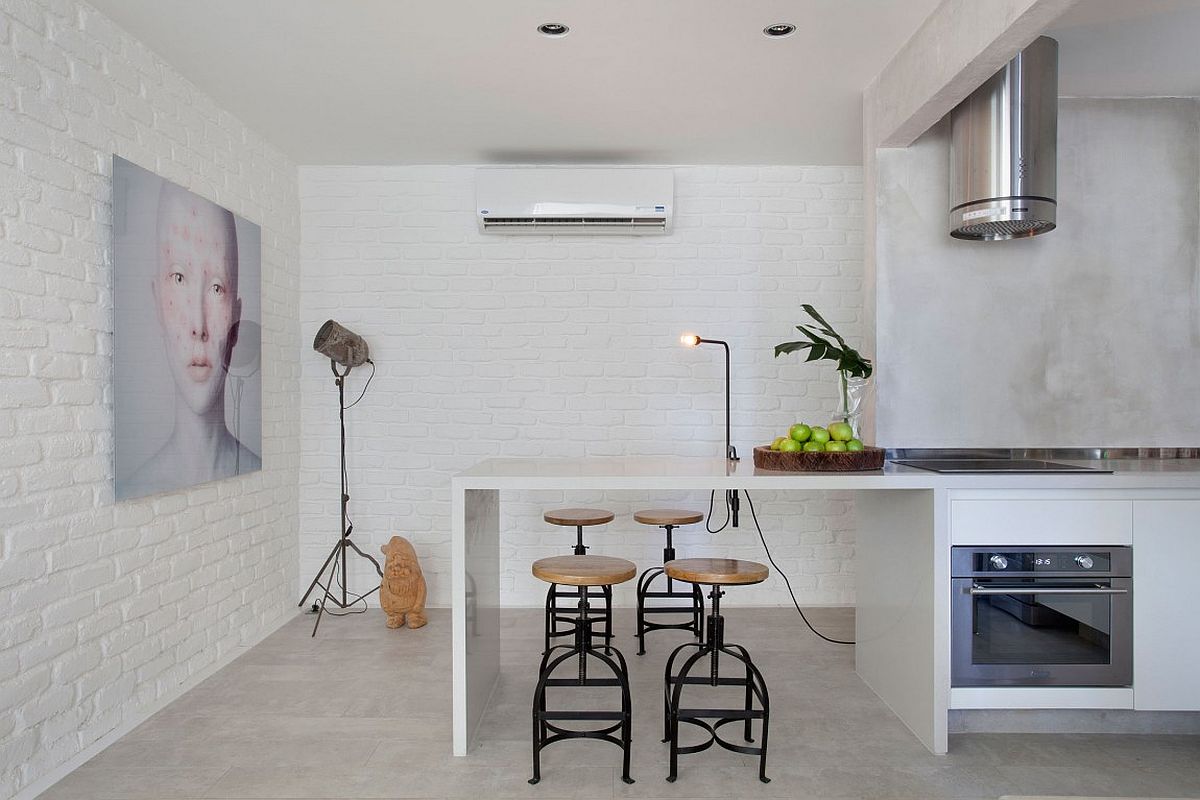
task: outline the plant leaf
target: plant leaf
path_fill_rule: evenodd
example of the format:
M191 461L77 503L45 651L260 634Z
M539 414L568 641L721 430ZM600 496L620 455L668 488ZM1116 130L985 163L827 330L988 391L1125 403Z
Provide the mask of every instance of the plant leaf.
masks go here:
M792 341L779 344L775 346L775 358L780 355L794 352L801 349L807 348L812 346L811 342Z
M842 338L832 327L816 310L811 304L803 304L801 308L822 326L822 332L836 339L841 346L845 347L846 343Z
M816 310L811 304L802 304L802 308L818 325L803 324L795 326L809 341L797 341L781 343L775 347L775 356L807 349L808 353L805 361L830 360L836 362L838 371L845 372L848 376L866 378L871 376L873 369L871 361L862 357L858 351L848 345L844 339Z
M806 326L798 326L799 329L815 342L819 342L826 345L827 347L834 348L832 343L818 335Z

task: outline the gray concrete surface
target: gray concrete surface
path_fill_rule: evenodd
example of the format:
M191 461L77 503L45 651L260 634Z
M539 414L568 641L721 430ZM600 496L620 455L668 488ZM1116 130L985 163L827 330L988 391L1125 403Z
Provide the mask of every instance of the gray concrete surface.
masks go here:
M530 787L530 706L541 635L540 612L522 609L503 611L502 681L479 730L480 744L472 756L456 760L450 753L449 612L435 609L426 628L416 631L385 629L380 612L323 622L317 639L309 638L311 617L300 617L126 736L42 796L48 800L158 800L258 798L636 798L996 798L1003 794L1084 794L1200 797L1200 737L1096 735L953 735L949 756L932 756L854 674L852 648L824 644L806 630L792 609L734 608L727 613L727 636L750 648L768 683L772 705L767 785L759 784L750 758L718 749L681 758L678 783L666 783L667 747L661 743L661 684L666 655L683 634L660 632L648 637L648 655L636 657L632 611L617 611L618 644L630 660L634 707L633 786L619 781L620 750L610 744L591 741L561 742L544 751L542 784ZM852 609L813 609L813 623L834 636L853 636Z
M1058 229L1034 239L987 243L955 241L948 236L948 125L940 124L907 149L878 152L877 259L877 440L887 446L1195 446L1199 444L1200 350L1200 104L1196 99L1060 100L1058 179Z

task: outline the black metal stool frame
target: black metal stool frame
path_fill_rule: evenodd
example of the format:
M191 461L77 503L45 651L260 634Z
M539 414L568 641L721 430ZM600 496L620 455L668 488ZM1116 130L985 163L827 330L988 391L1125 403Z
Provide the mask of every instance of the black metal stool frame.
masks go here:
M724 594L715 584L709 596L712 601L712 612L707 619L706 640L700 643L685 643L674 650L667 661L664 684L664 742L671 743L668 782L676 781L679 755L700 752L715 744L733 752L759 756L759 780L764 783L771 782L765 772L769 719L769 697L765 681L744 647L724 642L724 621L719 609L720 597ZM746 686L744 709L680 708L683 686L704 684L715 686ZM737 745L720 737L719 730L722 726L739 721L744 723L743 739L753 744L752 724L755 719L762 722L761 741L758 746ZM710 738L701 744L682 747L678 744L680 722L695 725L708 732ZM725 654L744 666L744 677L720 677L720 654ZM710 662L708 677L690 676L692 670L706 656ZM689 648L697 649L684 662L677 675L672 673L676 658ZM760 708L753 707L756 699Z
M635 783L630 774L632 727L632 706L627 664L619 650L606 646L607 654L594 646L592 628L597 619L590 615L587 587L580 587L577 622L574 628L575 640L572 645L557 645L548 649L542 656L532 710L533 776L528 782L535 785L541 780L540 753L543 748L558 741L579 738L599 739L619 746L623 750L622 779L627 784ZM621 711L556 711L547 709L546 688L569 686L601 687L616 686L621 689ZM565 728L552 723L562 721L602 721L615 720L614 724L599 729L579 730ZM571 678L553 678L554 670L571 658L578 658L578 675ZM614 673L612 677L588 677L588 657L596 659Z
M603 607L594 611L588 605L588 616L594 622L602 622L604 627L602 635L605 639L605 651L611 654L612 628L612 599L611 586L561 588L559 584L551 584L547 592L545 607L544 634L544 644L543 655L550 652L552 639L570 636L575 633L577 617L574 612L581 596L586 593L588 598L602 601ZM583 542L583 525L578 525L577 530L577 542L573 550L573 555L586 555L588 549ZM563 614L559 609L559 599L570 599L575 607Z
M644 571L639 578L637 589L637 637L639 641L638 656L645 654L645 633L657 630L681 630L690 632L701 642L703 638L703 626L704 604L703 595L698 585L692 583L691 592L675 591L673 579L666 575L667 591L651 591L651 586L656 579L666 574L663 566L655 566ZM663 564L676 559L672 538L673 529L680 526L668 524L662 526L666 531L667 537L666 546L663 552ZM691 622L661 623L646 620L646 615L678 615L685 613L691 614ZM690 606L646 606L646 598L691 599Z

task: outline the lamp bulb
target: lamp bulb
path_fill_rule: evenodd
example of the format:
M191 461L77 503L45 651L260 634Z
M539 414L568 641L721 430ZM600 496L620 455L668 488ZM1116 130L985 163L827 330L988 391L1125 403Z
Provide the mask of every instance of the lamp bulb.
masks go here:
M700 337L693 334L685 334L680 337L681 343L685 346L694 347L699 344Z

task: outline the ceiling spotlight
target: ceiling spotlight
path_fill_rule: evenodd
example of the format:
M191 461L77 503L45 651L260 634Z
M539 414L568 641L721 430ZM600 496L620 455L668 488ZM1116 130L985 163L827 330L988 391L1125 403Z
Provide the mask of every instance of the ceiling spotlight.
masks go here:
M770 25L763 29L764 35L774 38L784 37L794 33L796 29L795 25L787 23L779 23Z
M546 36L553 37L560 37L566 35L569 31L569 27L560 23L546 23L538 26L538 31Z

